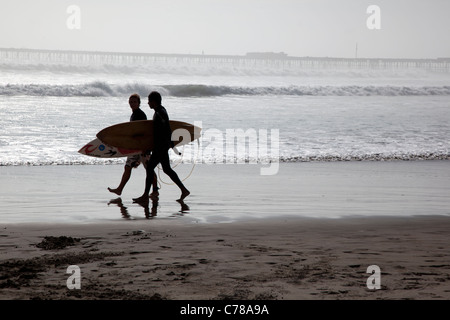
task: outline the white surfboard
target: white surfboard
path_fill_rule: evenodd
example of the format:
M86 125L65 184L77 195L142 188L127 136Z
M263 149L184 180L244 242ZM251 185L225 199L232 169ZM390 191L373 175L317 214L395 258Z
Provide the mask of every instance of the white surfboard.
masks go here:
M96 138L88 143L79 150L78 152L84 155L101 158L114 158L125 157L142 153L142 150L133 150L121 148L113 147L103 143L100 139Z

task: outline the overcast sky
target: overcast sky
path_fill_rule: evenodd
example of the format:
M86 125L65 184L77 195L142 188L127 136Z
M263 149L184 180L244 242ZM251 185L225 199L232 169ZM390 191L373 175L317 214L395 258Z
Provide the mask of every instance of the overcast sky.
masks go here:
M224 0L42 0L38 1L20 0L0 0L0 47L72 50L162 53L223 54L243 55L249 52L285 52L292 56L314 56L355 57L356 42L358 43L358 57L404 58L425 58L450 57L450 0ZM375 16L366 12L369 5L377 5L380 9L380 29L368 29L367 20ZM76 12L66 12L72 4L79 8L79 29L70 29L68 25L77 25Z

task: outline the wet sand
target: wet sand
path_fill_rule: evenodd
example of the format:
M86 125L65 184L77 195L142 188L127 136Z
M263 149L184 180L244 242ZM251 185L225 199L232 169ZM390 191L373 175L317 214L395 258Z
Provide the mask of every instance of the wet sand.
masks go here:
M173 220L181 219L187 223L225 223L272 218L289 217L334 218L361 216L403 216L426 215L450 215L450 161L399 161L395 162L365 162L281 163L278 174L266 176L260 175L261 166L256 164L227 165L196 165L194 169L190 164L176 166L175 170L191 192L183 205L175 201L181 195L177 186L165 184L170 181L164 173L157 171L162 180L158 203L151 203L147 208L133 202L132 199L142 195L144 188L145 170L141 167L135 169L121 197L107 191L107 187L117 187L123 172L123 165L46 166L40 167L0 167L0 222L5 223L91 223L118 222L122 220L143 220L150 218Z

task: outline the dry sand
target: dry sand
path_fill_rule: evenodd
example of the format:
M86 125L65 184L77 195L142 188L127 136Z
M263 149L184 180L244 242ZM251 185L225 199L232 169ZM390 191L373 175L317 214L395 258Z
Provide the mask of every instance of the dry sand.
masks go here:
M167 299L171 300L228 299L296 300L301 299L450 299L450 259L448 248L450 229L450 217L385 217L380 218L315 219L287 218L282 220L268 219L259 221L213 224L187 224L176 221L155 221L144 225L138 221L126 221L102 224L60 224L56 225L36 224L10 224L2 226L0 232L0 299ZM381 270L381 290L371 290L365 285L370 274L366 272L369 265L378 265ZM78 265L81 272L81 289L68 290L66 281L71 275L66 273L68 265ZM55 244L60 244L62 248L51 248ZM66 243L62 240L73 240Z

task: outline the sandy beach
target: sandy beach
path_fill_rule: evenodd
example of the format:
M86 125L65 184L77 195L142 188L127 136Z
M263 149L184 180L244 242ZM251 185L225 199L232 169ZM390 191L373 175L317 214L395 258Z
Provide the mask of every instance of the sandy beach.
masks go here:
M266 177L258 176L256 167L239 167L237 176L229 176L226 170L233 170L232 166L223 166L216 178L221 188L203 178L216 168L199 168L189 181L193 195L186 200L186 211L175 200L178 190L172 186L163 186L156 216L145 217L145 209L129 201L142 187L140 177L136 176L123 196L121 206L104 190L119 179L122 166L89 166L1 168L3 181L8 181L8 187L2 187L2 222L0 226L0 299L77 299L214 300L235 299L239 300L434 299L450 299L450 257L448 253L448 237L450 233L448 161L425 161L425 162L294 164L282 167L278 176ZM67 268L73 265L79 266L81 289L69 289ZM368 289L366 280L373 275L366 270L373 264L380 268L380 289ZM30 195L22 201L13 192L22 188Z
M135 221L126 224L86 225L10 225L1 229L0 299L118 299L221 300L226 299L249 300L352 299L450 299L450 258L448 254L448 235L450 231L450 219L443 217L422 218L360 218L332 220L291 219L259 222L245 222L237 224L206 224L186 225L165 223L145 226ZM372 275L366 272L370 265L378 265L381 271L381 290L367 289L367 279ZM71 264L80 267L80 289L67 289L67 280L71 274L65 273ZM61 236L73 238L73 242L65 247ZM59 244L60 248L51 246Z

